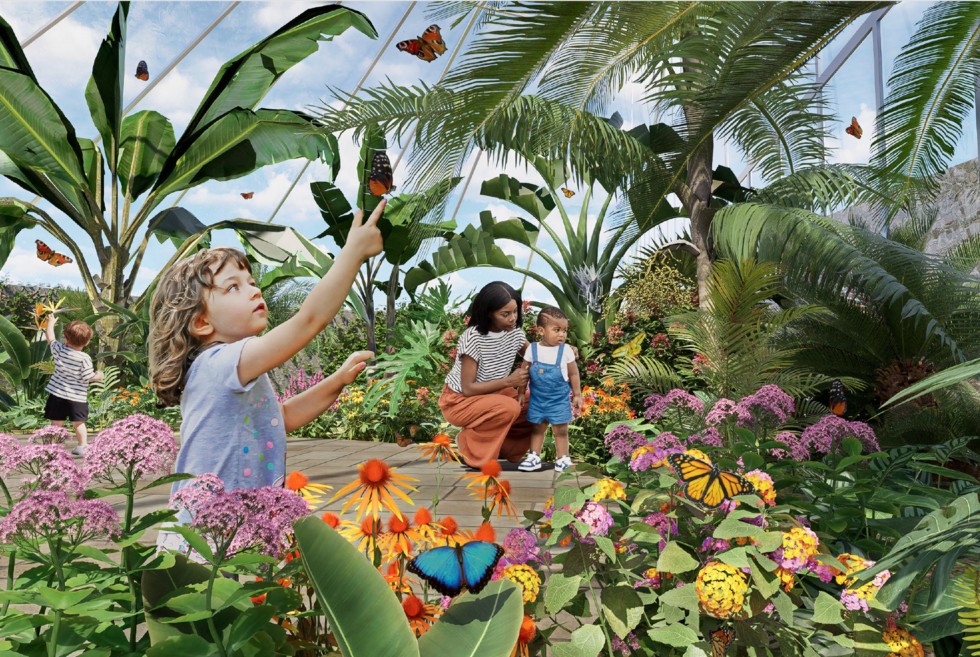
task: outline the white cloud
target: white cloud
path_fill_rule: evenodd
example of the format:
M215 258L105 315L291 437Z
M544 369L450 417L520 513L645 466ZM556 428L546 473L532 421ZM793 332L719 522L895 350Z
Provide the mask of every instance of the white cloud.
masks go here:
M39 260L34 252L15 246L0 271L0 276L8 279L11 283L50 286L64 286L76 288L81 288L83 284L80 272L77 263L70 263L57 267L53 267Z
M854 163L863 164L870 160L872 142L876 116L875 110L864 103L860 103L860 111L856 117L864 132L861 139L856 139L845 132L845 128L850 125L850 117L843 117L839 123L836 137L827 140L832 152L830 162Z
M258 26L269 33L279 28L284 24L307 9L324 4L323 2L307 1L284 1L280 2L267 2L259 3L259 9L253 14Z

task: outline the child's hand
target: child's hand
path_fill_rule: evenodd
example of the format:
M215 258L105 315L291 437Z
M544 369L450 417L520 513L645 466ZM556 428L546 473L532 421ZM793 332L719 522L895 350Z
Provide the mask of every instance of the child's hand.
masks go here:
M335 374L341 382L345 385L352 383L365 368L368 360L372 359L376 354L372 351L363 350L352 353L336 371Z
M366 221L362 222L363 214L360 210L356 212L343 251L349 250L362 261L381 252L383 248L383 238L377 225L388 200L382 199Z
M572 405L573 415L576 417L580 417L583 409L583 398L580 394L572 397Z
M102 381L104 378L104 373L101 371L97 371L99 372L95 372L90 380L91 382Z

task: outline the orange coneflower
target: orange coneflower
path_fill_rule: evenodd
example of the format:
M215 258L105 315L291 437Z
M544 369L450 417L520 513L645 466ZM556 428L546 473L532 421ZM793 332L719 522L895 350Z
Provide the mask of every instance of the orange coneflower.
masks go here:
M332 528L336 529L340 523L340 519L338 515L328 511L322 514L321 519Z
M350 542L355 544L359 551L369 555L373 554L377 544L378 534L378 524L370 517L365 517L360 523L348 521L342 521L339 532Z
M439 530L434 542L447 545L458 544L464 544L468 539L464 534L460 532L458 524L452 516L447 515L440 520L437 524Z
M467 484L467 488L474 488L485 487L497 482L501 472L501 466L499 462L495 460L491 460L482 466L479 473L467 473L460 476L466 478L473 480Z
M412 551L414 543L418 543L421 538L417 530L412 527L407 518L392 515L389 520L388 530L382 533L378 542L386 560L394 559L401 555L408 557Z
M396 560L391 562L385 570L384 577L393 592L398 593L400 588L402 593L412 594L412 589L409 583L415 581L404 570L401 560Z
M442 462L447 462L451 460L459 463L460 459L457 451L453 445L450 436L444 433L441 433L434 436L431 443L421 443L418 446L429 459L430 464L438 458Z
M285 479L285 487L290 490L296 492L302 497L307 500L311 507L322 503L322 495L328 490L333 489L329 485L310 483L309 478L303 473L299 471L293 471L288 474Z
M431 543L435 541L437 536L441 529L439 523L434 522L431 512L425 507L420 507L416 512L413 519L415 524L415 529L418 533L420 537L420 543Z
M536 625L533 619L529 616L525 615L522 621L519 632L517 644L511 654L511 657L528 657L529 653L528 645L536 637Z
M442 610L439 605L433 605L424 603L420 598L414 595L410 595L402 601L402 606L410 625L416 636L420 636L428 630L437 619Z
M484 521L474 535L473 538L478 541L496 542L496 536L495 531L492 526L488 521Z
M516 520L518 519L517 511L510 498L511 488L511 483L507 480L500 480L493 484L487 487L485 500L488 505L491 512L496 508L498 517L505 512ZM478 494L475 490L474 494Z
M381 507L386 508L401 519L402 515L392 496L392 492L410 505L415 504L398 486L403 486L412 491L418 491L406 482L419 480L415 478L394 473L395 468L391 468L381 459L371 459L358 466L359 474L356 479L339 490L330 501L332 502L348 494L353 493L341 510L342 514L354 504L359 503L357 518L363 517L365 511L370 511L371 517L376 520L380 517Z

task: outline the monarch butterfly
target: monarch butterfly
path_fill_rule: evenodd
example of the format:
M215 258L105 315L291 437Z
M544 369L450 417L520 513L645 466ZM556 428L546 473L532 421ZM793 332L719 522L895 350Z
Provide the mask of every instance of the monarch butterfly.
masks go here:
M40 239L36 240L37 256L39 259L55 267L58 267L67 263L72 263L73 261L70 257L56 252L44 243Z
M142 60L138 62L135 77L143 81L147 81L149 78L148 67L146 61Z
M712 657L725 657L728 645L735 639L735 632L733 628L729 627L723 627L709 633L712 652Z
M398 446L402 447L406 447L414 443L411 437L407 436L402 436L404 435L400 434L396 434L396 439Z
M247 192L245 193L240 193L243 199L248 200L252 199L254 195L254 192Z
M631 341L619 347L613 351L612 356L616 358L626 357L629 358L637 356L641 352L643 342L646 337L646 333L641 331L638 335L634 337Z
M416 56L426 62L431 62L446 51L446 45L441 36L440 27L434 23L426 29L422 36L412 39L399 42L396 47L400 50Z
M503 548L495 543L483 541L471 541L462 545L448 546L432 548L419 554L408 563L407 567L409 571L425 579L437 590L444 595L455 597L464 587L475 594L484 588L489 581L495 566L504 552Z
M716 508L724 501L729 500L735 496L754 492L754 486L743 477L735 473L719 470L716 466L687 454L672 454L667 457L671 465L685 484L685 495L690 499L708 508Z
M835 379L831 385L829 396L829 407L833 414L839 417L843 417L847 409L847 401L844 391L844 387L840 379Z
M564 195L566 198L570 198L574 196L576 192L572 190L562 186L561 190Z
M395 189L393 182L393 174L390 161L385 151L379 150L373 155L371 171L369 176L368 185L370 193L375 196L383 196Z
M860 140L863 134L863 130L855 117L852 116L851 125L845 128L845 132L853 136Z

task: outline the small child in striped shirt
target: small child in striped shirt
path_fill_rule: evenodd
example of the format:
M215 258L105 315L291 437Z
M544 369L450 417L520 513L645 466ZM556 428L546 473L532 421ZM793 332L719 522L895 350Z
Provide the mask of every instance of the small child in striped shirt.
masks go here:
M82 351L93 338L92 327L80 320L72 321L63 331L64 344L57 340L55 334L56 314L47 314L45 326L45 336L50 346L55 365L55 370L45 389L49 394L43 415L55 425L70 422L78 440L78 446L72 450L72 454L82 456L87 448L87 421L89 412L87 390L89 383L102 380L104 373L95 371L90 357Z

